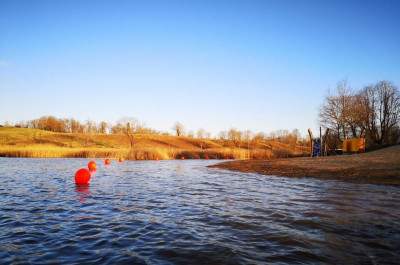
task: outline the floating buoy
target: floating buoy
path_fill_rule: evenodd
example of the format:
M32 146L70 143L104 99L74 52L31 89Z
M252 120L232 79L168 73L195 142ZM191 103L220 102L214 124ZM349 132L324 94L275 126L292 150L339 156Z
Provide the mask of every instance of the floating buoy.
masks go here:
M88 167L89 171L96 171L97 167L96 162L95 161L91 161L88 163Z
M111 161L110 159L105 159L104 162L105 165L110 165Z
M80 168L75 174L75 181L76 185L88 185L90 180L91 174L88 169L84 168Z

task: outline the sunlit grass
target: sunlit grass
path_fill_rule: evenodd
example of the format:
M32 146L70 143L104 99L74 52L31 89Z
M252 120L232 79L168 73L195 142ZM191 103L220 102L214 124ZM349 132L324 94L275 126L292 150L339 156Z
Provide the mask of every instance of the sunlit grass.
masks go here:
M48 145L41 145L37 146L33 145L27 146L0 146L0 156L5 157L33 157L40 158L63 157L109 157L113 158L126 157L128 152L127 149L98 148L76 148L60 147Z
M132 151L129 147L129 140L123 135L55 133L41 130L21 128L0 128L0 156L5 157L30 157L43 158L66 157L99 158L107 157L116 159L119 158L135 160L196 159L267 159L277 157L289 157L303 155L308 151L306 147L298 146L293 147L277 142L271 141L256 145L249 149L242 147L238 147L229 142L212 139L199 139L187 137L179 137L155 134L139 134L135 135L135 145Z

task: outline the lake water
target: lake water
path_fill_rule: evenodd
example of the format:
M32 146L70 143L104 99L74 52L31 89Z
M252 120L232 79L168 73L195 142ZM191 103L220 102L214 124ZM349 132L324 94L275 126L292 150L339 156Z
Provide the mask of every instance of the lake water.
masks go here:
M86 166L88 159L22 159L0 158L0 264L44 264L48 263L69 264L400 264L400 188L392 186L345 183L337 181L322 181L315 179L293 179L231 172L205 167L218 161L191 160L177 161L126 161L121 164L113 162L108 168L100 164L88 188L77 188L72 180L76 169Z

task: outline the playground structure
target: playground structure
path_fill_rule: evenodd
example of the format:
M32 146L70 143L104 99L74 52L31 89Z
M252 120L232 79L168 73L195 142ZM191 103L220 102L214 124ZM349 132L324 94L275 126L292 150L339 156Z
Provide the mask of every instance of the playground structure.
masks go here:
M364 137L355 138L347 139L343 140L342 147L343 148L339 149L331 148L328 143L327 138L329 134L329 128L326 129L324 134L322 134L322 129L320 126L319 133L319 137L314 139L311 129L308 129L308 132L310 140L310 157L316 157L332 155L340 155L344 153L361 153L365 152L366 148L366 142Z
M324 136L322 136L322 129L320 126L319 134L319 138L314 138L312 133L311 129L308 129L308 132L310 140L310 153L311 157L327 156L327 151L326 136L328 135L329 131L328 127L325 132Z

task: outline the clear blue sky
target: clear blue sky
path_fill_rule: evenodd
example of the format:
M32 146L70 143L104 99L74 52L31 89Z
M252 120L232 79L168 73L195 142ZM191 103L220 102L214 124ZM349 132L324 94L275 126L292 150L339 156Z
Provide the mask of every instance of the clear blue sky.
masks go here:
M328 88L333 88L341 79L348 79L351 85L357 88L385 78L400 86L400 1L233 1L168 1L38 1L0 0L0 122L27 120L50 114L60 117L74 117L83 121L87 119L115 121L124 116L134 116L151 127L161 130L169 130L175 121L180 121L189 129L203 128L214 133L231 127L269 132L278 129L300 129L303 134L308 127L316 128L318 109Z

